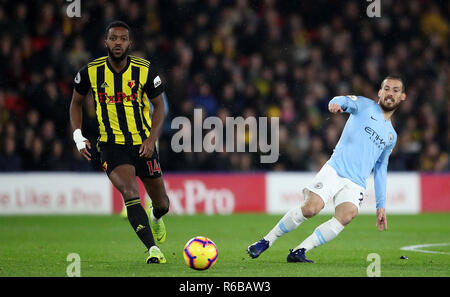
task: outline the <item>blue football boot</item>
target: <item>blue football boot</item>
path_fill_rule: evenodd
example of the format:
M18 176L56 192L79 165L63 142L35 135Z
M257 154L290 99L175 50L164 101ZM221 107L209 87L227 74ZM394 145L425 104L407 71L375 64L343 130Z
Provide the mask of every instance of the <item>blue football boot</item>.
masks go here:
M261 241L256 242L248 247L247 250L247 252L253 259L256 258L263 252L270 247L269 243L270 242L264 239L259 240Z
M287 262L293 263L296 262L301 262L314 263L314 261L307 259L305 255L306 250L303 248L293 251L291 248L290 252L287 257Z

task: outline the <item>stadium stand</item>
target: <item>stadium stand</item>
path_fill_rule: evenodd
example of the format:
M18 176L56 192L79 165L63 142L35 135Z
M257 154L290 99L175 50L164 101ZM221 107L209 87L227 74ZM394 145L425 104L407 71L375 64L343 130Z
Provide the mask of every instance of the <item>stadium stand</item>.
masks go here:
M169 110L159 148L161 164L166 171L314 171L319 169L331 153L345 122L345 115L331 116L326 109L328 101L336 95L355 94L375 98L382 79L389 73L401 73L406 81L407 100L394 115L394 125L398 133L398 142L389 162L389 170L439 172L450 171L450 47L449 1L408 0L382 1L381 18L369 18L366 14L367 1L260 1L242 0L230 1L208 0L139 1L123 0L112 2L101 0L83 1L81 18L69 18L66 14L67 1L55 1L0 1L0 171L97 171L101 168L95 160L90 164L81 158L73 142L69 122L68 108L71 100L73 78L78 70L89 61L106 54L103 46L104 30L110 21L119 20L127 22L133 30L133 54L149 59L158 70L167 86L166 94ZM203 108L207 116L278 116L280 120L280 157L275 164L259 164L259 153L176 153L169 148L173 132L169 122L179 115L192 117L194 108ZM94 142L96 137L94 107L91 101L85 106L83 133Z

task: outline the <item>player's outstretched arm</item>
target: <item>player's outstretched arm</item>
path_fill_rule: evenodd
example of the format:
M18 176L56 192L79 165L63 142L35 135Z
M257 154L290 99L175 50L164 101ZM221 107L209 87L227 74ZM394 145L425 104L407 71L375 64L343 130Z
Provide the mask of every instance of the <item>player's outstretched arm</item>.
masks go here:
M376 226L379 230L379 231L383 231L383 227L387 231L387 223L385 211L386 190L387 170L387 160L383 158L381 162L377 161L374 168L374 174L375 194L377 211L376 213L377 217L377 221Z
M384 230L383 229L387 231L387 220L385 210L384 208L378 208L376 213L377 217L377 221L376 226L378 228L380 232Z
M374 179L375 193L377 213L377 221L376 225L380 231L387 230L387 221L385 212L386 196L387 171L388 165L388 159L393 147L395 146L395 139L391 147L389 147L384 150L375 164L374 169Z
M329 111L334 114L338 113L342 113L343 111L340 105L336 103L330 103L328 107Z
M71 125L73 133L73 138L76 145L83 157L89 161L91 160L91 156L90 152L86 149L86 145L90 150L91 146L89 140L84 137L81 132L82 118L82 107L84 103L86 95L81 95L75 90L74 90L69 110L70 118Z
M356 113L358 110L358 102L360 101L357 96L350 95L348 96L337 96L332 99L329 103L328 106L329 111L334 114L339 113L345 112L350 113Z

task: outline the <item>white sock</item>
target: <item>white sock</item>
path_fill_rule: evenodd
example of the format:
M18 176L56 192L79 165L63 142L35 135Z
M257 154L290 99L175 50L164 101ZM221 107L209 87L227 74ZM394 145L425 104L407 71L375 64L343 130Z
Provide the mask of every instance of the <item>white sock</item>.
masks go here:
M160 250L158 246L154 245L155 246L151 246L149 249L149 254L153 249Z
M293 250L297 250L303 248L304 248L308 251L333 239L345 228L334 216L333 218L325 222L316 228L314 232L307 238L298 246Z
M291 231L296 229L302 222L307 219L304 217L300 206L290 209L277 224L264 238L269 241L270 247L274 241L283 235Z
M150 211L150 218L154 223L158 223L159 222L161 218L159 219L156 218L153 213L153 207Z

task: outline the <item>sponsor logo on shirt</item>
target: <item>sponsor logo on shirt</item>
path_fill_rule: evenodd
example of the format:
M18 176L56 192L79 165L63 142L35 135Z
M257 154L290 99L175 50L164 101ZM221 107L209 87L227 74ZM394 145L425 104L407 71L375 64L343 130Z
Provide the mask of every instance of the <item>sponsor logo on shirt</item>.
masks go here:
M387 144L386 142L373 128L366 126L364 130L369 135L369 139L379 148L383 150L386 148ZM389 136L389 140L390 144L392 142L391 138L391 136L393 140L393 136L391 132Z

